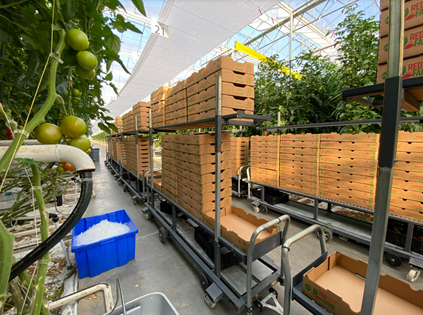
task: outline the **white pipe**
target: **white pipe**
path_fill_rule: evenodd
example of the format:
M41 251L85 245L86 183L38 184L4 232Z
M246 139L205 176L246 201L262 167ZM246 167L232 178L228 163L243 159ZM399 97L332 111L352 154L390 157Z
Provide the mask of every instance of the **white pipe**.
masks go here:
M28 158L33 159L37 161L44 162L67 162L73 165L77 172L91 171L95 171L95 167L94 163L87 153L75 147L67 145L62 145L58 144L56 145L42 145L22 146L16 154L15 158ZM0 159L4 154L9 147L0 147Z
M58 308L72 302L82 299L95 293L103 290L106 313L107 312L111 312L114 306L113 297L111 287L108 283L101 283L74 293L55 301L46 303L44 306L50 310Z
M25 141L24 139L24 144L27 145L41 145L41 144L38 140L32 139L26 139ZM1 140L0 142L0 146L9 146L11 145L13 140Z

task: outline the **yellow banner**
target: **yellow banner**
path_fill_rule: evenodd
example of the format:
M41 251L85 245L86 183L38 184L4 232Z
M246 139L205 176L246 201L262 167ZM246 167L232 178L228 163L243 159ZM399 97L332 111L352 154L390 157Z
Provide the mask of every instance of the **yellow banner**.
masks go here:
M235 50L240 51L258 60L262 61L266 61L267 57L252 49L236 41L235 42ZM292 70L291 69L291 75L295 78L300 80L302 76L302 75ZM287 74L289 74L290 72L289 68L286 67L282 65L280 65L280 70L286 73Z

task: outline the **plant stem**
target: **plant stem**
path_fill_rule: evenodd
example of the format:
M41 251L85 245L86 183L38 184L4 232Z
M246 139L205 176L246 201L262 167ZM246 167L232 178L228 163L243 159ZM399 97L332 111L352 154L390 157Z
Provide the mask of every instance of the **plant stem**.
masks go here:
M59 62L56 58L53 57L50 65L48 83L48 95L46 101L42 107L37 113L27 124L24 129L28 134L32 132L40 123L44 122L45 116L51 108L55 100L59 96L56 92L56 74ZM0 174L4 173L5 170L8 166L11 160L13 160L15 154L26 138L25 134L18 134L13 140L11 144L3 156L0 160ZM66 33L64 29L59 31L60 37L59 42L56 48L56 54L59 59L65 47L65 37Z
M3 309L6 298L7 291L11 268L12 267L13 253L13 249L14 235L8 231L0 219L0 315Z
M35 198L39 209L41 226L40 225L41 235L41 240L44 242L48 237L49 230L48 217L44 200L41 189L41 174L37 164L31 164L32 173L33 175L32 180L33 188L34 186L33 193ZM46 276L49 258L48 251L41 259L38 263L38 270L34 288L35 290L35 299L32 311L32 315L39 315L43 304L44 284Z
M15 306L17 310L17 314L21 314L24 306L24 300L21 292L20 287L16 280L17 279L15 279L11 281L9 285L10 289L9 289L12 296L12 299Z

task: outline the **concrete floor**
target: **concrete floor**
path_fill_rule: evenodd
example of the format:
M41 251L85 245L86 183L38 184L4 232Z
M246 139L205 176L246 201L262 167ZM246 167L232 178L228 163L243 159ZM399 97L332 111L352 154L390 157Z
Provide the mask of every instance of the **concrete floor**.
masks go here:
M100 149L100 163L96 163L97 169L93 176L96 197L92 199L84 216L90 216L122 209L126 209L138 228L139 232L136 239L136 258L124 266L107 271L94 278L84 278L79 281L79 290L101 282L106 282L112 284L114 297L116 299L116 292L115 280L118 276L122 284L125 300L130 301L140 296L153 292L163 292L173 304L179 313L187 315L210 314L236 314L235 309L226 301L219 302L215 309L210 309L204 304L203 293L199 280L199 276L189 262L170 240L164 245L160 243L158 235L158 227L156 223L145 220L141 211L143 205L133 205L129 193L123 193L122 186L118 185L104 164L106 150L104 145L98 145ZM319 256L319 242L314 236L309 236L302 241L293 245L290 254L290 260L293 276ZM368 261L368 248L351 242L346 242L335 237L327 246L330 253L339 251L351 257ZM79 302L78 310L79 314L104 314L104 308L102 300L96 299L86 299ZM408 263L404 261L402 267L394 269L384 263L382 273L391 275L404 280L408 270ZM293 220L288 233L288 238L309 226ZM250 203L245 199L233 198L233 204L253 213ZM294 301L292 308L292 315L311 314ZM267 255L279 266L281 252L279 248L272 251ZM423 289L423 279L419 278L412 286L415 289ZM279 291L279 303L283 302L283 288L279 286L274 287ZM275 213L255 215L269 219L276 217ZM262 314L275 314L269 310L265 310Z

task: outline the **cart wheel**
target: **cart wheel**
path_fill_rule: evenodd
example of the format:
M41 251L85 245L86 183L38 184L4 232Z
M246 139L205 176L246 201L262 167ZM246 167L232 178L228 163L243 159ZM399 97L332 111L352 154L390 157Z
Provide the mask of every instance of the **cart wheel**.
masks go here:
M255 300L254 303L254 304L257 308L259 311L260 312L264 311L263 310L263 306L262 304L259 300Z
M333 238L333 233L327 228L323 226L321 226L324 232L325 236L325 240L326 242L330 242ZM316 230L315 233L317 238L319 238L320 235L319 230Z
M148 212L144 212L144 216L146 220L151 221L152 219L152 215L150 211L146 211Z
M126 192L127 192L127 186L125 185L123 185L123 191Z
M260 211L260 210L259 206L255 205L252 205L253 207L254 212L259 213Z
M159 238L161 243L164 244L166 243L168 237L168 233L165 227L160 227L159 230Z
M259 211L262 213L268 213L268 210L266 206L261 205Z
M389 266L393 267L397 267L401 266L402 262L401 258L398 256L394 254L390 253L386 253L384 257L385 261Z
M277 300L278 296L278 293L274 288L270 288L269 291L270 293L274 293L276 297Z
M216 306L216 302L214 302L208 294L205 294L204 297L205 304L211 309L212 309Z
M408 272L408 273L406 277L408 281L413 282L414 282L419 278L421 271L422 270L412 269Z
M200 277L200 283L202 287L202 288L205 292L206 290L210 285L210 283L207 277L203 274Z
M133 201L134 206L135 205L137 205L137 200L135 198Z

